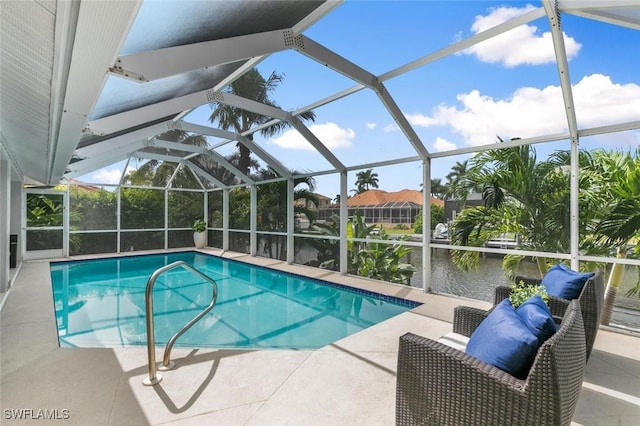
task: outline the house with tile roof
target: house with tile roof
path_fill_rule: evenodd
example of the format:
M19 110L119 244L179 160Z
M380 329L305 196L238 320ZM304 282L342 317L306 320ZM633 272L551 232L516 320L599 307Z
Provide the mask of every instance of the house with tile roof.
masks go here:
M401 224L412 226L416 217L419 213L423 203L423 193L417 190L404 189L400 191L390 192L378 189L370 189L347 199L348 216L353 217L357 212L364 218L366 223L371 224L390 224L394 225ZM318 210L318 220L325 221L332 221L333 215L339 215L340 203L334 203ZM444 201L431 197L431 204L444 206Z

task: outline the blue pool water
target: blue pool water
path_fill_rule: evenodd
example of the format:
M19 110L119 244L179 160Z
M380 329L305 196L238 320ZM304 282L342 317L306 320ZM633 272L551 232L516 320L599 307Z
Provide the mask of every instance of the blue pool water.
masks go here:
M277 348L310 349L321 347L415 307L417 303L342 286L231 260L194 252L182 252L171 254L135 256L93 260L50 263L60 346L65 347L117 347L146 345L145 289L148 278L158 268L179 260L185 261L216 281L218 286L218 298L215 308L177 340L176 346L228 348ZM156 344L166 344L171 336L209 304L212 296L212 285L180 266L159 276L154 287L154 316Z

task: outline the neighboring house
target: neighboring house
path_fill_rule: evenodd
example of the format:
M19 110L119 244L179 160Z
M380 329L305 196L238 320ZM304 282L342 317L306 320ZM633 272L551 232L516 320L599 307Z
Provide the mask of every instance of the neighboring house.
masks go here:
M474 207L483 205L482 198L482 193L472 193L467 196L466 202L464 204L457 200L445 200L444 204L445 222L454 221L457 215L457 214L461 212L463 208L468 207Z
M299 207L305 207L310 210L318 212L321 209L326 208L331 205L332 198L316 193L313 193L317 199L317 204L305 199L294 200L294 206ZM301 213L296 215L296 225L301 229L308 229L310 225L309 219L303 214Z
M423 195L421 191L405 189L395 192L389 192L377 189L372 189L351 197L347 200L348 216L353 217L357 212L364 218L366 223L371 224L404 224L409 226L413 225L423 203ZM331 221L334 215L339 215L340 203L327 205L327 207L318 210L318 220L323 221ZM445 202L431 196L431 204L443 206Z

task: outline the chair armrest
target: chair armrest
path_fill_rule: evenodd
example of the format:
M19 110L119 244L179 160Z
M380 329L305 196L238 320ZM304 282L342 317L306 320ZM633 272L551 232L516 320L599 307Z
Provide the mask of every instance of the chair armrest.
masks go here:
M456 349L427 338L410 333L400 336L397 371L396 406L396 425L433 424L446 423L445 419L454 424L465 424L468 420L475 424L517 424L518 418L505 418L498 413L500 407L510 407L519 406L524 401L525 381L518 379L499 369ZM518 412L517 407L511 414L516 416ZM487 409L481 413L482 408Z
M508 298L511 293L511 288L507 286L499 286L495 288L494 293L494 305L498 304L503 300L507 298Z
M490 311L480 309L467 306L458 306L454 308L453 332L469 337L486 317Z
M548 303L548 305L552 314L556 319L564 317L568 306L569 306L570 302L569 300L559 298L550 296Z
M520 283L520 281L523 281L525 285L529 285L536 286L541 285L542 279L540 278L531 277L519 276L515 276L514 281L514 283Z

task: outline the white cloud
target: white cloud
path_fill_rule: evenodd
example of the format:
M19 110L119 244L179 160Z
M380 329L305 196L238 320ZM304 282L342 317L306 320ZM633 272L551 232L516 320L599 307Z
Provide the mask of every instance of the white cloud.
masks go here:
M501 63L507 67L513 67L524 64L537 65L555 62L555 56L551 32L541 33L535 25L522 25L467 49L462 53L473 54L482 62L495 63ZM471 29L474 35L536 8L534 6L528 5L522 8L506 7L492 8L487 16L476 16ZM567 58L571 59L576 56L581 47L580 43L563 33Z
M426 116L421 113L416 113L412 114L405 114L406 117L410 124L416 126L428 127L429 126L437 123L435 119L431 117Z
M350 147L355 136L355 132L349 128L342 128L334 123L328 122L324 124L313 124L308 129L330 150ZM289 149L307 150L316 151L303 136L294 129L287 131L278 137L271 139L272 143L282 148Z
M567 122L560 86L548 86L542 89L530 87L518 88L509 99L496 99L482 94L476 90L456 96L462 106L451 106L443 104L434 109L432 116L424 116L420 123L415 125L426 127L434 125L449 126L453 132L460 134L472 145L481 145L496 141L496 133L503 138L520 137L524 138L567 131ZM579 128L587 128L637 120L640 109L640 85L630 83L625 85L613 83L609 77L598 73L585 77L573 86L573 95Z
M366 125L367 128L369 129L373 129L378 125L375 123L371 122L367 122Z
M122 168L104 168L90 174L92 182L97 183L114 184L118 184L122 175ZM132 166L127 167L127 172L135 170Z
M401 130L400 129L398 125L394 123L393 123L384 127L383 131L387 133L397 131Z
M440 137L437 137L435 143L434 141L433 147L435 152L439 152L453 150L457 148L456 144L445 139Z

